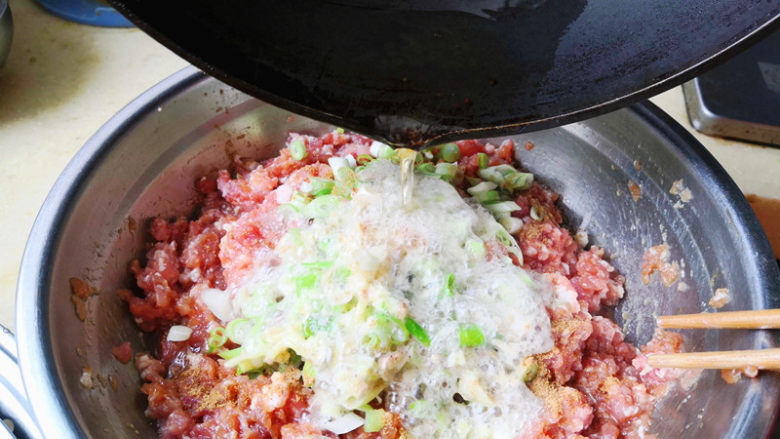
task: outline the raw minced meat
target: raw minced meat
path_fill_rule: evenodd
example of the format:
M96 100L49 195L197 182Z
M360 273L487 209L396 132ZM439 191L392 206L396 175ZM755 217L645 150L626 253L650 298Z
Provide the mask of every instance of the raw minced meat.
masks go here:
M141 330L160 334L153 352L136 354L135 362L144 382L141 390L148 398L147 416L157 421L161 438L274 438L325 437L397 439L405 435L400 415L387 411L380 431L365 432L362 427L340 436L311 426L306 415L313 390L305 386L298 367L268 369L260 373L239 375L214 353L209 353L208 337L220 320L196 298L195 291L207 288L222 289L246 276L252 266L279 243L286 230L279 216L279 205L290 200L291 195L313 177L333 178L327 158L351 156L360 164L361 157L370 153L372 140L338 130L320 137L291 134L287 142L303 140L307 155L297 161L285 147L277 157L260 162L236 158L232 169L219 171L215 177L192 176L201 201L194 220L158 218L152 220L149 228L154 239L143 260L130 263L138 289L120 291ZM626 342L618 325L596 313L622 299L624 279L605 258L603 248L584 249L565 227L556 203L559 196L536 181L514 199L519 209L511 214L523 222L515 234L523 258L509 254L517 264L541 274L550 281L555 297L548 309L555 347L549 352L534 356L539 371L527 381L530 389L545 402L545 410L538 424L521 438L594 438L643 437L654 405L677 375L674 371L648 368L646 358L649 353L679 352L683 342L678 334L660 331L642 350ZM453 184L464 190L486 158L490 166L513 163L514 144L508 140L497 146L471 140L458 142L457 175ZM165 336L171 325L187 325L193 332L187 341L171 342ZM488 256L509 251L486 244ZM660 250L651 263L660 265ZM226 348L237 347L227 340ZM378 409L380 400L371 402Z

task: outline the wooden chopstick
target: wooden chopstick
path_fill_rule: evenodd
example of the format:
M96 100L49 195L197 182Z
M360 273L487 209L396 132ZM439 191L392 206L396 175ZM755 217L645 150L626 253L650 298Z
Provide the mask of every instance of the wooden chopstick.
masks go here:
M732 369L753 366L759 369L780 369L780 348L770 348L772 349L705 352L682 353L668 354L652 354L648 356L648 366L655 368L678 368L701 369Z
M648 355L648 366L656 368L724 369L733 369L751 366L761 369L780 369L780 348L770 348L772 349L704 352L679 353L671 354L654 354ZM701 328L708 329L765 329L780 328L780 309L705 313L662 316L657 318L660 328L675 329Z
M740 311L676 315L662 316L658 316L658 323L661 328L673 328L677 329L692 328L704 328L708 329L725 328L760 329L765 329L780 328L780 309L769 309L767 310Z

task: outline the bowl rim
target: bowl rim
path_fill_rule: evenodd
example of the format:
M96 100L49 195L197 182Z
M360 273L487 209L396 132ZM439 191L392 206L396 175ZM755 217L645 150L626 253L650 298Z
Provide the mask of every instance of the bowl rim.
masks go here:
M190 65L168 77L136 98L105 123L74 156L54 184L41 207L30 233L23 256L16 291L16 317L18 356L25 387L32 409L45 437L77 438L86 436L69 405L54 363L49 324L48 293L50 289L50 270L59 242L58 234L82 188L82 184L110 151L116 141L139 121L178 94L202 81L214 79ZM762 307L780 306L780 297L770 297L769 292L780 292L780 274L767 238L745 197L724 169L706 149L683 127L648 100L628 107L624 111L632 112L659 134L677 146L677 150L687 165L696 170L711 189L720 195L730 213L747 249L753 249L743 257L753 260L753 273L747 273L756 277L760 290L766 292L758 302ZM774 411L771 418L751 426L758 429L756 437L766 437L778 416ZM776 406L780 396L776 391L771 400Z

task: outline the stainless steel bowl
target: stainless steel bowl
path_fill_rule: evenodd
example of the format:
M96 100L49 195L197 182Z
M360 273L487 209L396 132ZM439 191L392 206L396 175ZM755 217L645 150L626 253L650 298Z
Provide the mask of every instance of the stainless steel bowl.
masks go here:
M193 178L229 164L231 153L263 158L273 155L289 130L321 132L331 127L260 102L192 69L185 69L147 92L111 119L79 152L60 177L39 213L24 255L17 293L17 314L19 359L27 393L43 434L48 438L154 437L154 425L142 415L146 402L138 390L139 378L134 366L117 363L110 349L127 339L137 352L146 349L145 340L114 291L133 284L126 268L128 261L142 253L147 220L156 215L188 215L194 204ZM627 277L627 296L614 314L633 342L645 343L653 332L655 314L704 311L715 287L729 287L734 299L726 309L754 309L778 306L780 277L765 236L742 195L717 162L679 126L648 102L575 125L515 137L521 162L562 195L570 225L588 230L592 242L607 248L617 268ZM772 425L779 394L778 376L763 372L759 378L727 386L716 372L704 372L688 390L676 389L655 409L653 429L662 438L764 438ZM674 259L683 261L687 291L663 287L657 279L645 286L638 275L644 248L667 241ZM776 346L778 337L768 332L686 331L689 350L718 350ZM80 277L102 292L89 300L87 321L78 320L70 300L69 277ZM679 209L669 188L680 178L695 196ZM78 382L85 367L91 368L94 386L88 391ZM635 203L628 190L629 180L641 186L642 198ZM99 376L116 379L117 390L102 384ZM527 140L536 143L532 152L521 148Z

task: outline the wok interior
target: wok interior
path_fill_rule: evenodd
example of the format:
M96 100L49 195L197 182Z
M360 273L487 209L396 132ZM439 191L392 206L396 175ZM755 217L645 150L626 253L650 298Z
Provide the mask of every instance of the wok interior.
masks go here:
M195 205L194 178L230 165L231 154L263 159L274 155L290 130L319 134L333 128L252 99L212 79L200 79L132 121L109 149L102 153L84 181L59 234L54 265L50 267L49 319L54 360L63 390L86 437L154 437L155 426L142 414L147 402L139 390L140 379L132 363L124 365L113 359L110 348L129 339L136 353L150 349L152 341L138 330L125 306L116 295L117 288L135 286L127 270L129 260L143 255L150 217L189 215ZM591 243L603 246L620 272L626 276L626 297L613 314L632 342L643 344L652 336L656 314L704 311L714 288L728 287L734 299L727 309L748 309L763 305L762 298L753 289L751 268L740 260L739 227L717 206L724 201L706 187L679 151L634 112L623 110L582 123L514 137L520 162L560 194L571 230L581 227L589 233ZM764 374L760 380L744 380L728 387L715 372L704 372L686 389L675 389L657 408L651 430L663 437L674 435L683 438L748 437L752 419L770 419L775 395L775 376ZM656 275L648 286L641 282L639 272L644 249L663 242L665 237L674 259L683 262L687 291L664 287ZM762 347L774 344L767 334L755 332L686 331L686 350L714 350ZM102 292L88 301L88 319L82 324L72 310L68 278L78 276ZM682 178L695 197L681 209L672 207L678 199L668 192L673 181ZM88 391L78 383L85 366L92 370L94 387ZM628 190L629 179L641 186L642 198L635 203ZM98 378L116 377L117 391ZM536 145L531 152L522 147L528 140ZM641 163L641 172L635 168L634 161Z

